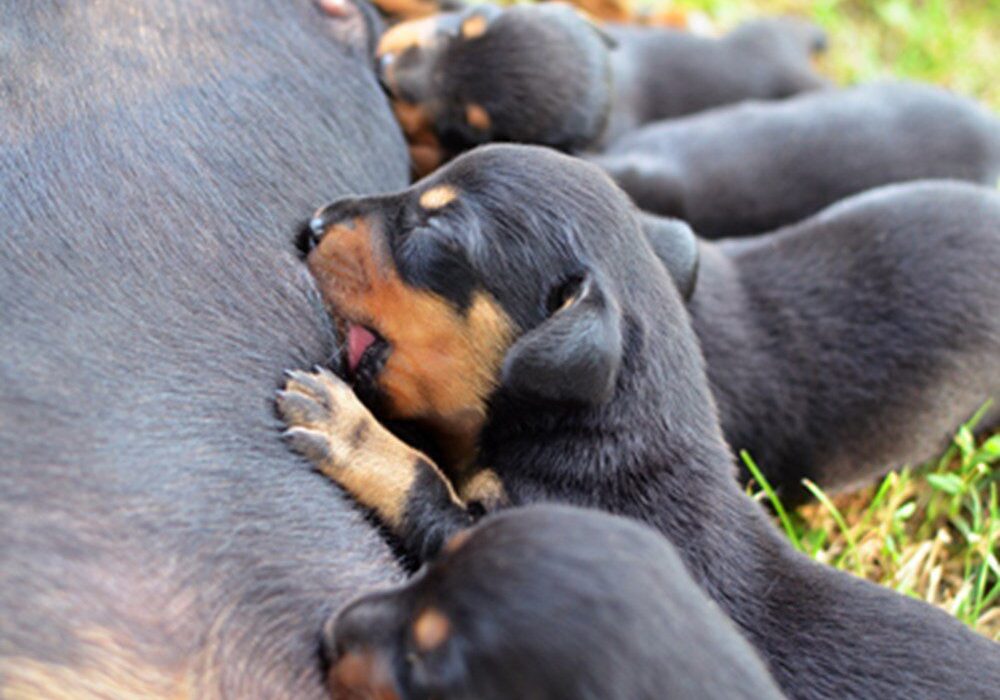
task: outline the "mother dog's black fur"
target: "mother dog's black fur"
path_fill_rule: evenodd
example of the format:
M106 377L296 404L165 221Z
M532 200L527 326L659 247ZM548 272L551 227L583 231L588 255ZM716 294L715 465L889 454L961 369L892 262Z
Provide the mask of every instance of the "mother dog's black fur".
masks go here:
M460 308L493 308L492 318L509 318L513 331L497 369L479 442L479 462L491 468L511 505L553 500L595 507L643 520L668 535L695 579L759 649L783 691L794 698L990 698L1000 686L1000 648L934 607L821 565L796 552L733 480L733 457L723 439L698 343L678 291L643 235L640 220L630 202L593 166L536 147L493 146L472 152L405 192L356 200L326 209L325 233L308 259L333 312L355 306L361 287L341 287L325 263L339 255L338 240L368 237L385 274L395 269L425 297L432 290ZM969 254L994 256L1000 247L998 194L984 188L948 183L916 187L920 197L945 208L954 221L948 232ZM398 533L430 549L469 515L453 497L428 488L429 469L419 460L397 465L409 484L408 509L395 523ZM327 392L313 398L297 428L298 446L319 457L325 471L338 479L350 466L335 463L345 436L371 433L371 423L324 434L324 424L350 412L343 403L351 394ZM389 478L380 486L368 482L354 494L381 513L398 514L400 509L383 508L380 488L395 499L398 479ZM415 307L398 312L411 324L435 324ZM436 271L462 269L463 285L449 285ZM388 368L394 355L408 351L387 337ZM875 219L900 215L889 206L866 215ZM892 282L891 277L862 280L875 289ZM870 310L873 322L892 324L877 308ZM365 320L378 330L385 321L376 316ZM965 282L953 281L955 294L964 294ZM931 289L919 301L933 305ZM912 363L929 361L914 351Z
M348 691L390 686L403 697L448 700L570 699L637 700L776 700L782 697L759 657L732 624L692 581L676 551L662 536L636 522L594 511L551 505L537 505L499 513L451 541L442 556L402 587L365 596L339 612L329 641L333 685ZM367 656L373 673L352 679L351 666Z
M406 151L369 67L359 18L329 21L307 1L64 3L7 0L0 7L0 299L0 513L4 538L0 566L0 695L59 697L319 697L322 691L316 652L317 631L330 611L360 588L396 579L398 568L374 531L309 466L291 456L278 437L270 398L285 366L326 360L332 351L331 332L290 244L304 212L329 191L378 190L406 183Z
M714 110L684 119L656 123L624 136L594 159L645 211L683 218L706 238L750 235L798 221L847 196L888 183L929 178L951 178L995 185L1000 174L1000 121L979 105L931 86L891 82L804 95L780 102L752 103Z

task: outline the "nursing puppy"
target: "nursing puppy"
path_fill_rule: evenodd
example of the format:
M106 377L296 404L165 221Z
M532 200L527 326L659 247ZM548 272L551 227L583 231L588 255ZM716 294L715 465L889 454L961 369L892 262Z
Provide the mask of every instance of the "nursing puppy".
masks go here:
M384 34L377 50L382 81L397 103L397 112L411 140L449 156L491 140L542 144L571 152L597 148L639 125L750 98L779 98L825 85L810 67L810 56L825 45L822 32L809 24L791 19L768 19L745 23L723 39L706 38L664 28L621 26L595 27L571 7L557 3L501 8L482 4L463 11L398 25Z
M779 102L741 104L681 119L652 124L621 138L593 160L608 172L642 210L685 219L705 238L740 236L766 231L800 220L849 195L892 182L931 178L952 178L995 185L1000 174L1000 120L975 103L930 86L902 83L869 85L841 91L822 91Z
M769 700L783 697L757 654L687 573L677 552L663 537L634 521L583 509L546 505L505 511L456 536L434 562L402 587L365 596L340 611L326 640L331 665L329 677L335 697L426 698L482 700L588 698L611 700Z
M643 520L669 536L695 580L738 626L764 658L783 691L795 698L883 697L888 698L991 697L1000 683L1000 648L939 610L808 560L793 549L733 479L733 457L723 439L697 341L676 286L646 240L632 204L596 167L538 147L494 146L474 151L427 180L397 194L339 201L321 211L313 221L317 241L308 261L331 312L348 333L348 368L356 389L383 416L421 420L444 439L468 448L464 461L489 466L474 477L449 464L458 486L453 490L429 460L382 429L348 386L328 373L295 373L279 400L292 444L375 513L412 553L425 557L472 520L478 507L556 500L599 508ZM957 200L964 224L947 229L954 245L972 261L998 253L982 229L1000 216L995 193L957 185L942 185L944 196ZM995 280L968 302L977 305L998 297ZM891 280L870 277L865 283L879 289ZM957 296L970 282L948 280Z

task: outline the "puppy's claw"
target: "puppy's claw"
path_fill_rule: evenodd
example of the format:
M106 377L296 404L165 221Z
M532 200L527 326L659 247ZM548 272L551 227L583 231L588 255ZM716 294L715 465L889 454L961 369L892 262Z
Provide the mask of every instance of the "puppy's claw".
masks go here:
M318 403L325 409L329 410L330 406L328 398L328 386L322 380L320 376L315 374L294 370L289 374L289 380L286 385L286 391L301 393L311 398Z
M332 457L327 439L321 432L307 428L297 426L287 429L282 435L292 448L316 465L332 463Z
M327 409L319 404L315 398L297 391L287 390L278 392L277 404L280 412L285 421L291 425L313 427L320 426L328 417L329 413Z

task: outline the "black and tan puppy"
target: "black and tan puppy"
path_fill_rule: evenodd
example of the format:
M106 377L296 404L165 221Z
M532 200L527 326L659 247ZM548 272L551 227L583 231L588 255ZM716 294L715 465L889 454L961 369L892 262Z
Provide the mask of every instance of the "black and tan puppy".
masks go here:
M490 467L475 478L456 472L457 494L424 456L403 445L376 422L347 386L328 373L294 375L279 401L293 444L379 516L414 552L427 554L474 517L465 504L475 499L518 505L547 499L587 505L642 519L670 537L696 581L732 618L765 659L784 692L795 698L883 697L888 698L991 697L1000 683L1000 648L939 610L815 563L796 553L733 479L733 457L723 439L697 339L676 286L646 240L632 204L596 167L538 147L493 146L472 152L428 180L397 194L339 201L314 219L317 241L308 261L332 313L348 332L348 368L356 387L382 415L419 419L445 437L466 434L467 460ZM916 245L939 226L956 252L926 290L915 290L915 305L933 308L944 294L978 309L1000 298L996 275L974 280L967 272L1000 255L1000 195L967 185L929 185L903 201L928 203L911 221L932 217L913 237ZM925 355L914 349L890 370L925 366L928 378L978 370L970 355L936 348ZM895 273L880 269L860 282L874 291L891 291ZM896 319L878 307L857 312L888 330ZM891 221L898 208L888 205L869 215ZM996 317L982 330L972 331L995 341ZM834 230L839 213L834 210L817 224ZM789 353L812 352L807 339ZM763 297L760 305L780 307L776 297ZM866 219L849 210L845 215L856 224ZM984 370L996 360L976 357ZM814 309L804 297L799 314ZM864 354L841 361L863 363ZM958 335L959 348L973 337Z
M402 587L361 597L339 613L326 640L332 666L329 676L335 697L465 700L556 699L649 700L774 700L783 697L755 651L687 573L678 553L662 536L637 522L591 510L545 505L505 511L456 536L435 561Z
M1000 120L975 103L930 86L901 83L869 85L841 91L822 91L779 102L753 102L650 125L622 137L593 160L607 171L643 210L685 219L705 238L751 235L798 221L847 196L888 183L927 178L951 178L995 185L1000 174Z
M428 133L435 134L447 156L488 141L509 141L547 145L570 152L596 148L641 124L751 98L781 98L825 84L811 69L809 56L824 45L820 30L794 19L768 19L746 23L722 39L705 38L666 28L614 26L598 29L571 7L558 3L503 8L481 4L463 11L398 25L382 36L377 53L382 81L397 102L404 127L414 140L434 143Z

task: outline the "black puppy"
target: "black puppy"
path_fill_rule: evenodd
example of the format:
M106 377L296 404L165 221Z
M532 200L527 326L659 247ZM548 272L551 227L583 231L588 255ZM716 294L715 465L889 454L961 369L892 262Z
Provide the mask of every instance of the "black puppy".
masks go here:
M1000 683L1000 648L933 607L810 561L796 552L733 480L733 457L723 439L699 348L677 288L647 242L632 204L596 167L538 147L495 146L474 151L426 181L398 194L340 201L323 210L313 222L318 239L308 261L333 315L348 330L348 369L357 388L382 415L420 419L444 438L476 431L479 463L491 468L476 479L455 471L459 487L453 491L428 460L384 431L345 384L329 374L296 374L279 401L293 444L383 520L413 552L427 554L475 515L464 503L490 494L494 503L522 504L548 499L588 505L644 520L670 537L696 581L729 615L763 656L783 691L796 698L884 697L889 698L992 697ZM920 198L949 201L951 242L972 261L997 254L1000 238L988 236L1000 215L996 193L957 184L927 188ZM1000 297L996 278L981 280L973 305ZM863 280L876 289L891 285L892 277ZM958 256L947 268L959 278L966 274ZM876 308L867 312L874 323L893 323ZM964 296L966 280L952 279L956 295ZM920 297L924 302L942 289L931 289ZM957 371L950 361L940 371Z
M665 28L610 26L599 30L571 7L557 3L505 8L481 4L463 11L398 25L384 34L377 51L382 81L395 99L409 106L404 121L411 135L428 128L437 134L449 155L488 141L512 141L547 145L572 152L595 148L638 125L668 117L674 117L749 98L779 98L825 85L811 69L809 57L825 45L821 30L794 19L769 19L746 23L722 39L705 38Z
M371 697L506 700L513 698L557 699L684 700L768 700L782 697L757 654L687 573L675 549L660 535L632 520L581 509L548 505L506 511L456 535L439 558L402 587L361 597L339 613L327 641L334 697Z
M740 236L766 231L800 220L849 195L884 184L926 178L953 178L995 185L1000 174L1000 121L975 103L933 87L914 84L875 84L842 91L823 91L780 102L750 103L647 126L616 141L606 152L594 158L643 210L685 219L705 238Z
M707 370L727 442L736 450L747 449L773 484L780 485L789 503L808 495L800 481L806 477L828 490L855 485L894 468L932 458L947 445L955 429L991 399L1000 397L1000 193L959 183L923 182L883 187L848 199L797 225L757 238L714 243L698 240L684 222L645 215L641 219L650 241L689 299L688 308L707 363ZM978 426L987 429L1000 425L1000 404L993 404Z

